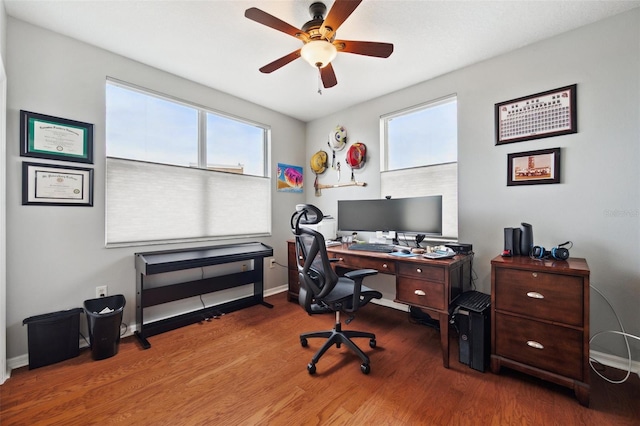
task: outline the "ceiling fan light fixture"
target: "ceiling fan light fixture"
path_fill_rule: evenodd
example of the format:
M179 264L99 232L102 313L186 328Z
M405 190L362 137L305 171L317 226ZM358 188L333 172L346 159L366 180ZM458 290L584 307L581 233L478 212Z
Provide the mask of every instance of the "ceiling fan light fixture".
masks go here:
M333 44L325 40L312 40L304 45L301 49L301 54L302 58L315 68L323 68L329 64L337 55L337 49Z

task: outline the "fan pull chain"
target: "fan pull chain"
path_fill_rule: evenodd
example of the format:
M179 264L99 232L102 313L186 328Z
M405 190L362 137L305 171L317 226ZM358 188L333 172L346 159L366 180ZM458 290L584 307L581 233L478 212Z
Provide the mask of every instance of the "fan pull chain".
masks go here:
M322 95L322 81L320 67L318 67L318 89L317 93L320 95Z

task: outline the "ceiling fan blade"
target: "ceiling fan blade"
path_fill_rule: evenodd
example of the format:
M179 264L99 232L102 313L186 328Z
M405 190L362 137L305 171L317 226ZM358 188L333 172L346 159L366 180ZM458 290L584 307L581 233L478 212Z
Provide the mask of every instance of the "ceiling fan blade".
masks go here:
M335 86L337 83L337 79L331 63L323 68L319 68L322 81L325 88L329 88Z
M333 35L344 22L359 5L363 0L336 0L329 11L320 29L320 33L325 35L326 39L330 39Z
M362 41L336 40L333 43L339 52L343 52L375 57L386 58L390 56L393 51L393 44L389 43Z
M298 29L274 16L267 13L257 8L253 7L245 10L245 17L254 21L292 36L298 38L302 35L307 35L302 30Z
M265 73L270 73L280 68L296 59L300 57L300 49L297 50L286 55L266 65L259 69L260 72Z

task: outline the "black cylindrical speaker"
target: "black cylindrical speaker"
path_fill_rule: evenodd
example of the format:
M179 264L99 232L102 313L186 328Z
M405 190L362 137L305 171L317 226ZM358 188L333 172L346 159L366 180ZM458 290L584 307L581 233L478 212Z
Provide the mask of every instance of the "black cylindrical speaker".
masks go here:
M523 222L521 225L520 251L521 255L530 255L531 251L534 246L533 240L532 225Z

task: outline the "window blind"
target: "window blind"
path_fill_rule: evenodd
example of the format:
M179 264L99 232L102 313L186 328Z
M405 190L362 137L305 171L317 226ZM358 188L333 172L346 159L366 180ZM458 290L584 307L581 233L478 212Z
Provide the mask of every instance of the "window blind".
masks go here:
M458 203L457 180L457 162L437 165L381 172L381 196L390 195L394 198L402 198L435 195L443 195L443 237L452 238L458 238Z
M242 236L263 236L271 234L271 215L270 178L128 160L108 157L106 163L106 245L123 245L159 241L169 241L173 242Z

